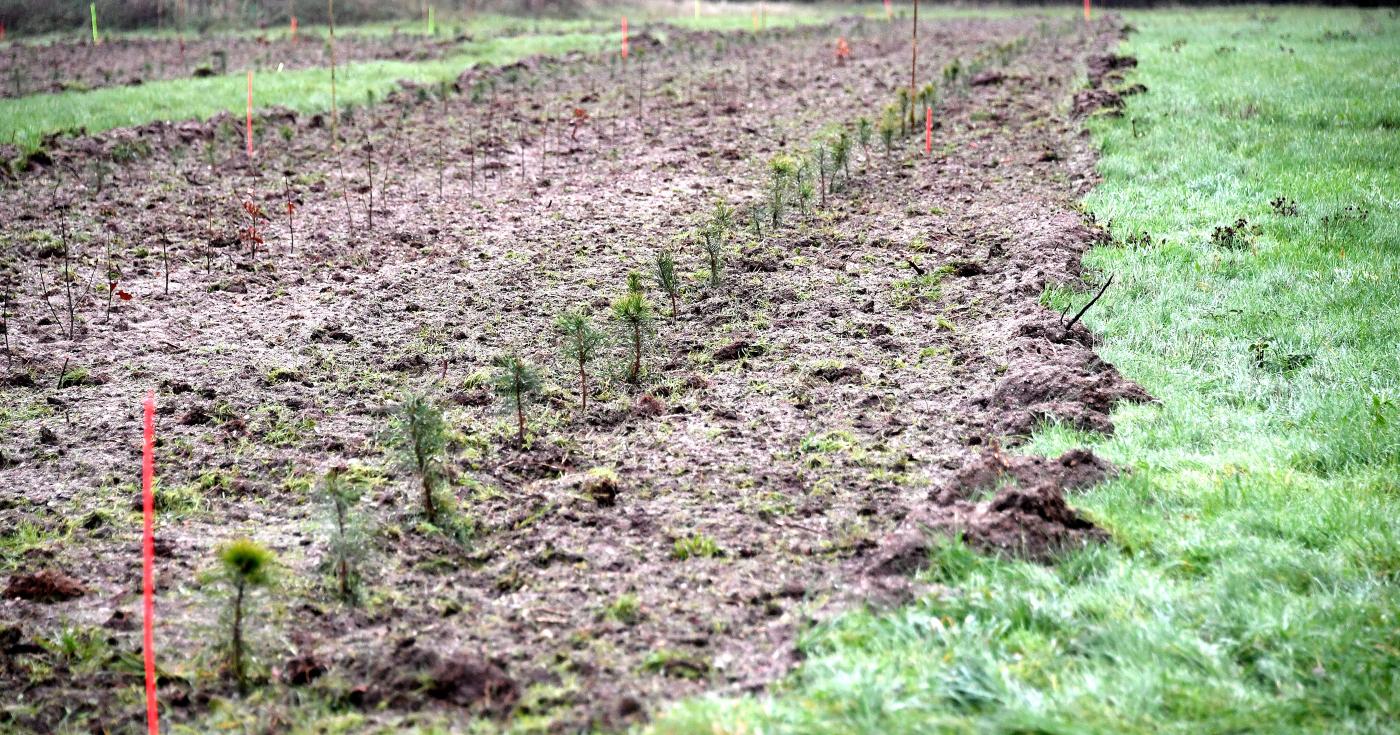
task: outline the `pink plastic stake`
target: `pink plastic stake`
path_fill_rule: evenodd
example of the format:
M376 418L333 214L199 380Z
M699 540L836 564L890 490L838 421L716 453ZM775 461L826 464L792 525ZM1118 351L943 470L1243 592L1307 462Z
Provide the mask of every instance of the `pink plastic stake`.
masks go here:
M1086 23L1090 21L1091 17L1091 0L1084 0L1083 9L1084 15L1084 19Z
M622 16L621 21L621 31L622 35L621 42L621 57L625 60L628 56L629 52L628 29L628 25L626 16Z
M886 13L887 19L892 19L892 10L890 0L884 0L884 6Z
M5 39L6 29L4 22L0 22L0 41L3 41Z
M144 432L142 474L143 512L143 641L148 729L149 735L158 735L159 731L153 627L154 623L154 548L153 525L154 508L153 491L154 469L154 415L155 409L154 392L150 391L144 404Z
M925 152L926 155L931 154L932 134L932 110L931 105L926 107L926 129Z
M253 140L252 113L253 97L253 73L251 70L247 72L247 95L246 132L247 154L250 159L254 156Z
M298 20L296 16L292 16L290 20L290 38L294 43L296 40L298 28Z

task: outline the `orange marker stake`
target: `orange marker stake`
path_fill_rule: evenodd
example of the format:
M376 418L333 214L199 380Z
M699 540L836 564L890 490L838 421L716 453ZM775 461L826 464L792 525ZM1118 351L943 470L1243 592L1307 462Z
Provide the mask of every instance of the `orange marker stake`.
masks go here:
M296 16L292 16L290 20L290 37L291 41L295 42L297 37L298 25L298 20Z
M890 0L884 0L884 7L886 12L887 20L892 20L892 10Z
M621 43L621 57L625 60L628 56L629 51L628 32L628 25L626 16L621 17L621 30L622 34Z
M931 154L932 132L932 110L931 105L926 107L926 129L925 152L926 155Z
M0 41L3 41L5 39L6 29L4 22L0 22Z
M1083 10L1084 14L1084 19L1087 24L1091 19L1091 0L1084 0Z
M246 130L247 154L250 159L254 156L253 139L252 117L253 101L253 73L251 70L247 72L247 97Z
M143 458L142 465L143 509L143 641L148 729L149 735L158 735L159 731L156 689L155 653L153 639L154 609L153 605L154 589L154 563L153 520L154 510L153 491L154 469L154 392L150 391L144 404Z

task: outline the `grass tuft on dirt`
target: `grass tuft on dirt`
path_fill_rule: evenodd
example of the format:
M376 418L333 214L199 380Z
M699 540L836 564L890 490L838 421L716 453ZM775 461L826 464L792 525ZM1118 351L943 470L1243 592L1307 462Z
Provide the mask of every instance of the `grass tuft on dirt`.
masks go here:
M801 645L806 663L772 699L700 699L674 707L652 727L666 733L1178 732L1383 732L1399 717L1400 619L1400 357L1400 168L1399 19L1385 11L1270 9L1133 13L1128 17L1139 29L1123 50L1140 61L1127 80L1149 90L1130 98L1124 116L1092 121L1104 181L1084 202L1101 222L1110 221L1115 242L1088 254L1088 269L1116 274L1115 288L1084 320L1105 339L1099 352L1161 401L1118 410L1112 439L1046 426L1027 449L1049 455L1085 444L1131 472L1072 499L1113 535L1110 546L1076 552L1052 567L981 557L952 542L939 546L925 580L950 588L892 613L852 613L809 632ZM1071 294L1054 292L1046 300L1061 309Z

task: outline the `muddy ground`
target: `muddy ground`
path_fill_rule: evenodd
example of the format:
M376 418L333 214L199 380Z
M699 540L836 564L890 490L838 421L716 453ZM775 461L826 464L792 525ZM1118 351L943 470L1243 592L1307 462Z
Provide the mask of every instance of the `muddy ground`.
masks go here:
M243 36L192 36L183 40L172 38L110 38L95 46L90 42L15 43L0 49L0 98L19 97L31 94L134 85L152 81L267 70L304 68L329 65L328 43L324 34L300 32L294 42L281 32L269 35ZM439 58L456 50L467 36L430 38L420 34L394 34L379 36L337 34L335 49L337 63L387 59L417 61Z
M639 38L631 64L580 56L466 72L446 103L412 89L338 119L270 114L258 126L291 131L249 164L236 120L164 125L54 143L44 163L3 190L6 279L12 290L0 502L8 590L0 608L6 726L43 732L59 725L133 731L140 725L139 542L140 400L154 388L158 405L158 640L166 718L210 725L233 692L216 645L228 589L214 576L216 548L247 535L279 554L277 585L255 597L256 702L240 709L270 731L329 709L360 712L374 721L533 717L553 731L624 726L687 694L757 690L795 665L794 632L845 608L943 592L911 583L934 533L963 533L979 549L1042 558L1104 535L1065 504L1065 492L1114 470L1088 453L1034 461L1002 451L1043 420L1107 432L1114 402L1149 398L1094 355L1092 336L1039 305L1047 283L1081 289L1080 254L1103 236L1074 206L1094 181L1093 154L1080 117L1094 108L1085 80L1123 33L1116 18L1081 24L1032 18L926 23L920 30L919 78L939 80L955 58L975 72L942 92L930 156L919 135L857 149L831 195L754 233L746 212L764 196L771 156L800 152L863 115L876 120L908 79L908 25L855 21L762 35L674 34L664 48ZM573 370L559 358L552 320L579 304L612 332L609 304L664 246L675 251L684 286L675 318L648 277L648 293L658 310L639 388L623 383L624 349L613 344L596 369L587 415L580 415ZM425 391L445 406L454 437L448 467L461 515L457 535L423 524L415 482L384 445L397 403L408 390ZM323 570L328 514L313 488L328 467L355 466L372 488L358 509L368 536L362 602L342 604ZM495 356L513 351L546 368L544 397L530 407L528 444L516 446L515 421L486 385ZM715 287L693 233L720 197L741 213ZM246 202L270 212L253 256ZM61 275L65 241L77 284L72 320ZM139 136L150 154L118 164L109 158ZM98 643L81 655L59 643L64 628ZM850 62L837 63L835 36L851 40ZM615 484L588 479L596 467L616 474Z

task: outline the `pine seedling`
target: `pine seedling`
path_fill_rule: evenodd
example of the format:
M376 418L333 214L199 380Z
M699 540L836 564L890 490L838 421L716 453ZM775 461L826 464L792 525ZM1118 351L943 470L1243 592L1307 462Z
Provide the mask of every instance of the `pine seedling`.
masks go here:
M231 670L241 692L246 691L246 681L244 661L245 644L244 635L245 612L248 592L254 588L266 586L270 579L271 568L275 560L273 553L251 540L241 539L230 543L218 553L225 580L233 587L234 597L230 635L229 662Z
M897 111L892 107L886 107L879 126L879 131L885 150L887 156L891 155L893 148L893 140L897 129L900 124Z
M329 511L330 520L324 568L334 577L338 596L347 603L354 603L359 597L361 576L358 569L364 557L366 540L361 523L354 509L363 494L363 485L347 473L344 467L332 467L321 481L320 494Z
M555 322L556 329L561 335L561 348L564 355L570 362L576 364L578 369L580 392L580 414L587 414L587 399L589 392L587 366L595 358L605 339L604 334L592 326L590 320L580 311L561 315Z
M797 163L789 156L781 154L771 159L769 165L770 178L769 189L769 203L771 222L774 229L781 224L782 216L788 193L797 169Z
M821 205L825 208L827 191L828 157L828 152L825 143L818 142L814 152L814 156L819 175L820 190L821 198Z
M526 427L524 408L525 400L539 392L541 383L538 371L528 363L516 355L501 355L495 361L498 372L493 382L496 393L513 405L518 423L518 440L521 447L525 446L525 431Z
M863 155L867 161L869 157L869 148L872 138L872 123L868 118L861 116L857 122L857 140L861 147Z
M669 297L672 308L672 318L676 318L678 311L678 304L679 282L676 271L675 258L669 250L663 249L656 254L656 280L661 290Z
M716 227L711 223L700 227L698 233L709 268L708 275L708 282L710 286L715 287L719 286L722 280L723 257L724 253L723 239Z
M630 292L615 301L612 307L614 318L622 329L630 356L630 365L628 371L628 382L637 385L640 380L642 351L645 333L652 320L651 305L642 293Z
M429 522L436 525L438 517L436 493L442 477L447 445L447 427L441 411L430 398L422 394L412 393L407 396L391 426L391 442L399 451L401 464L417 476L421 486L423 510Z
M848 182L850 178L849 164L851 141L847 131L843 128L832 143L832 158L833 182L837 171L843 172Z
M630 293L643 293L645 289L643 278L641 274L636 271L630 271L627 276L627 288Z

